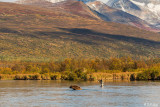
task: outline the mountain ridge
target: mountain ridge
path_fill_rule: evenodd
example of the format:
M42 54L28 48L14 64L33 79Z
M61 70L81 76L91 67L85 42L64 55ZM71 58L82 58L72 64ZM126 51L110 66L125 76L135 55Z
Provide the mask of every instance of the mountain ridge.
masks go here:
M154 30L151 26L151 25L137 17L122 11L114 8L112 8L103 3L99 1L93 1L95 2L90 2L86 4L92 9L104 15L103 17L102 15L102 19L104 20L118 23L131 25L142 29L151 30L153 29L154 32Z
M127 12L142 19L146 21L154 26L159 28L160 20L160 1L156 1L156 2L153 0L152 1L148 0L140 0L142 1L136 0L109 0L104 3L111 7L116 8L123 11ZM131 6L126 3L130 3L132 4ZM136 8L134 7L138 7L138 9Z
M114 12L111 14L107 13L108 10L106 10L105 14L104 12L96 11L98 10L92 7L94 6L89 6L92 10L91 9L92 13L94 9L96 15L94 15L94 16L99 19L100 17L102 20L115 22L124 24L128 24L132 26L135 26L139 28L156 32L159 32L160 30L158 23L156 25L151 23L150 22L149 20L143 18L138 16L137 13L141 14L138 12L141 11L142 8L133 3L133 0L132 1L128 0L116 0L110 1L112 0L105 0L107 1L99 0L104 2L103 6L105 4L106 4L105 8L107 5L116 9L120 9L116 11L118 12ZM21 4L31 5L35 5L48 8L52 8L55 7L56 4L59 4L59 6L67 1L77 1L75 0L63 0L57 1L57 2L53 0L54 1L49 0L40 0L44 2L38 2L37 0L19 0L19 3ZM71 12L71 11L75 13L78 12L79 15L80 13L80 11L78 10L74 10L76 9L76 5L75 7L73 3L72 5L72 9L70 4L70 8L69 12ZM89 4L93 3L95 0L83 0L81 1L88 5ZM136 10L134 14L132 11ZM113 17L117 17L118 15L119 19ZM65 8L65 6L62 6L62 8ZM57 5L57 7L55 9L59 7ZM124 2L122 3L121 1L122 1ZM63 9L64 11L66 10L64 9ZM47 2L46 4L45 1ZM129 12L130 10L131 12ZM147 22L149 21L149 23ZM69 5L68 6L69 8ZM127 10L129 11L126 11ZM109 19L111 20L108 20ZM21 3L20 2L21 1Z

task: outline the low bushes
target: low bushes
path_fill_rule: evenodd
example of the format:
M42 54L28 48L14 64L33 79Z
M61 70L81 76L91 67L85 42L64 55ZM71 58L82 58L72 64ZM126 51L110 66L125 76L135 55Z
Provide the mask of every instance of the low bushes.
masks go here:
M42 74L41 76L42 80L51 80L51 78L49 74Z
M42 79L40 74L31 75L21 74L17 74L14 79L17 80L41 80Z
M134 73L130 75L130 79L131 81L135 81L137 77L137 74Z
M74 72L72 71L73 72L67 71L63 72L61 76L61 79L64 80L87 80L87 74L82 71L79 70Z
M137 80L160 80L160 69L148 69L142 72L137 75Z
M92 59L94 60L88 59L66 59L63 61L40 62L0 62L0 79L3 80L7 79L24 80L93 80L98 80L103 78L105 80L160 80L160 60L150 60L146 61L140 60L134 60L128 57L127 58L123 57L121 58L101 59Z
M0 80L13 80L15 76L16 75L4 74L0 74Z
M57 74L51 74L51 77L50 75L51 80L60 80L61 78L61 74L59 73L55 73Z

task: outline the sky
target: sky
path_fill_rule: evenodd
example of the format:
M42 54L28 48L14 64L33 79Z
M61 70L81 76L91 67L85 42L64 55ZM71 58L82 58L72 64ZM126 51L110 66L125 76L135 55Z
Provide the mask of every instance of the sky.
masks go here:
M17 0L0 0L0 1L7 2L13 2Z

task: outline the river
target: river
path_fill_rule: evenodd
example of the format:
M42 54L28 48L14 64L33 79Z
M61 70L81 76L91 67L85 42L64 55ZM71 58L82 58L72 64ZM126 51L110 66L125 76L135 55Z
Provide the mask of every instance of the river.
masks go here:
M15 80L8 80L4 81L0 81L0 107L160 107L160 82L137 81L133 82L124 81L118 82L110 82L105 82L103 88L101 88L99 83L97 82L82 82L60 81L55 81L51 80L47 81L34 81L29 80L25 81ZM69 90L69 86L73 84L76 84L80 86L84 90L74 91L70 89Z

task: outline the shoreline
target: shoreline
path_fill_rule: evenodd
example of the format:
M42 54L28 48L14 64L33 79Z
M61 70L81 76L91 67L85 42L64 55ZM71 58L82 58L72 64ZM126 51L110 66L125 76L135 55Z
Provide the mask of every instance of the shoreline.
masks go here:
M74 79L64 78L64 76L67 76L61 73L45 74L38 74L40 73L32 74L0 74L0 80L62 80L79 81L97 81L103 79L105 81L143 81L141 80L145 81L152 80L150 79L145 80L141 79L140 79L137 77L139 73L140 72L125 72L121 73L94 73L88 74L87 73L86 78L85 80L81 79ZM159 81L160 79L154 79Z

